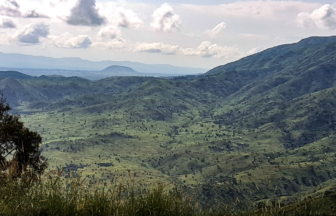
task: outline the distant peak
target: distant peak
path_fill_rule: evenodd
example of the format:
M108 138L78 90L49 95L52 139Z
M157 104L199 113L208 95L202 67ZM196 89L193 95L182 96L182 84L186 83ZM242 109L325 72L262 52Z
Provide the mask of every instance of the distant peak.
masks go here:
M137 72L133 69L129 67L116 65L111 65L113 66L110 66L102 70L102 72L135 72L135 73Z

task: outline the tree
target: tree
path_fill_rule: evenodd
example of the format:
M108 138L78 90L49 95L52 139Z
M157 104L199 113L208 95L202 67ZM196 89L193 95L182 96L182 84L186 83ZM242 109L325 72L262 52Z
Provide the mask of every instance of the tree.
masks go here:
M36 132L34 132L25 127L23 122L20 119L20 115L10 114L11 109L4 96L2 92L0 95L0 163L6 162L7 157L13 156L11 157L18 162L18 172L20 173L28 167L40 173L47 167L47 163L41 159L41 152L39 148L42 141L41 136Z

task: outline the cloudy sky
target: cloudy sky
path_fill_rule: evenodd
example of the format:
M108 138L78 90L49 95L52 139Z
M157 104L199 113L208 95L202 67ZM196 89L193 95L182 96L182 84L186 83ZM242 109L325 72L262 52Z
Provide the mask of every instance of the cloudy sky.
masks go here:
M286 43L293 43L310 36L330 36L336 34L336 1L326 0L303 0L299 1L291 0L244 1L226 0L130 0L117 1L105 0L0 0L0 52L11 53L18 53L56 57L79 57L90 60L124 60L148 63L164 63L181 66L211 68L243 57L260 51L270 47Z

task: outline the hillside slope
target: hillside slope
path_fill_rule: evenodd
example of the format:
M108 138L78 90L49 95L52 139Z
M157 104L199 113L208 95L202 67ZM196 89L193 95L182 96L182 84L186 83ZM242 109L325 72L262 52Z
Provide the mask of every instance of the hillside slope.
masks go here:
M312 37L304 39L297 43L277 46L244 58L234 62L221 66L219 66L207 72L208 75L216 74L225 71L245 71L266 70L271 73L281 72L283 70L289 69L295 73L305 70L319 64L327 64L333 62L335 59L336 46L335 48L336 36L332 37Z

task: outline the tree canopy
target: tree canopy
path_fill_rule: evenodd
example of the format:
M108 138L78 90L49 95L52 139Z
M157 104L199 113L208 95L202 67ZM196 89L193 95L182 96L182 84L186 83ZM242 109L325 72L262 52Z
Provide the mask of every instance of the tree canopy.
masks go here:
M29 167L38 172L42 172L46 167L47 163L41 160L41 152L39 147L42 142L42 137L36 132L32 131L24 126L24 123L20 120L20 116L15 114L11 114L10 111L12 110L3 94L0 94L0 163L5 162L10 158L17 161L19 165L19 172Z

